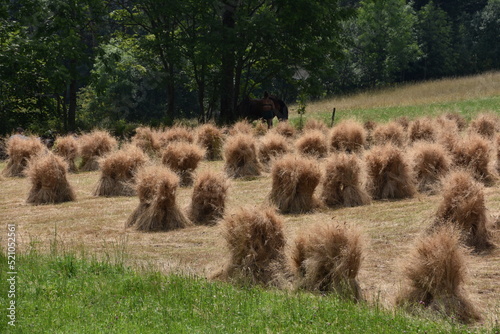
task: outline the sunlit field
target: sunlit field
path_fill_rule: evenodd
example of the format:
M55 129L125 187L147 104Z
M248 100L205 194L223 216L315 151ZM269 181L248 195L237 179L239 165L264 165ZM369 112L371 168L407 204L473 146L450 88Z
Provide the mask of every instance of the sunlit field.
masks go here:
M140 202L137 196L97 197L92 195L100 176L100 171L67 174L69 182L76 192L76 202L33 206L25 203L31 186L29 179L18 177L0 177L0 216L4 225L16 224L19 252L59 253L70 252L86 258L95 258L123 264L137 270L152 270L167 274L193 275L204 278L221 269L229 253L224 241L220 224L213 226L196 226L165 232L141 232L124 226L127 219ZM360 228L366 240L366 247L358 278L363 296L370 304L392 309L395 297L404 282L401 269L414 242L431 224L441 198L440 192L434 195L418 194L412 198L397 200L374 200L370 205L348 208L341 207L331 208L323 206L309 213L283 215L286 240L289 248L297 235L315 224L337 222L354 225ZM499 113L500 73L490 73L482 76L453 80L443 80L424 84L410 85L391 90L361 94L352 97L309 104L306 115L312 118L324 111L336 107L342 118L347 118L349 110L363 115L362 109L387 108L426 108L434 104L458 103L456 107L475 100L493 101L497 107L489 109L477 108L464 119L469 119L482 112ZM484 316L484 320L479 326L490 328L500 321L500 231L498 222L500 215L500 180L484 188L488 220L493 228L493 242L499 247L489 252L469 254L467 260L469 279L464 285ZM230 214L242 206L258 210L269 203L268 197L272 186L272 175L264 171L260 176L231 180L225 214ZM183 211L190 204L193 186L179 188L177 192L177 204ZM203 160L195 171L209 170L223 172L224 160L210 161ZM385 115L377 118L365 115L367 121L386 122ZM6 233L0 235L1 249L6 249ZM325 157L316 161L324 173ZM297 132L296 137L288 139L291 146L301 133ZM6 162L0 162L0 171L6 167ZM321 185L315 190L315 196L321 192ZM491 142L491 151L499 149ZM459 114L464 112L459 109L452 109ZM445 113L446 108L435 114ZM158 158L152 162L161 164ZM254 136L256 143L260 137Z
M411 84L405 84L389 88L382 88L378 90L372 90L348 96L333 97L318 101L308 102L304 119L311 118L320 118L330 125L333 108L336 109L335 121L347 118L355 118L360 120L385 121L398 117L405 116L413 119L422 116L435 116L447 112L458 112L468 119L483 111L499 112L500 98L500 72L492 72L484 74L460 78L454 78ZM290 115L294 122L298 121L299 116L296 112L297 107L292 105Z

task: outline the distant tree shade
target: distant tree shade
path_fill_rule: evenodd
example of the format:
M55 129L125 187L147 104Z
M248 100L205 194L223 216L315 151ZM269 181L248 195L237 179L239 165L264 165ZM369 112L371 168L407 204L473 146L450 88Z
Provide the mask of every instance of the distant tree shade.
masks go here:
M33 133L43 134L49 131L63 133L97 127L106 128L118 135L125 135L138 124L168 125L178 118L193 118L203 123L212 120L222 123L232 123L239 118L235 107L246 96L257 97L267 90L291 103L299 96L320 97L333 93L344 94L356 90L406 81L464 75L500 69L500 0L453 1L449 0L382 1L368 0L259 0L190 0L162 2L150 0L15 0L0 7L0 134L7 134L20 125Z

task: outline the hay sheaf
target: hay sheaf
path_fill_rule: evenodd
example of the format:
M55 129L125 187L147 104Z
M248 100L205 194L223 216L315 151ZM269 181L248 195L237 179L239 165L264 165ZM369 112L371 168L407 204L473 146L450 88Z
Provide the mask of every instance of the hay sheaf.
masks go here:
M437 143L442 145L450 154L451 152L453 159L454 157L453 151L454 152L455 152L460 144L462 139L460 135L457 131L446 131L446 129L442 129L438 134Z
M240 208L236 211L227 215L222 223L223 235L227 245L230 255L228 260L223 270L215 274L213 278L245 283L268 285L274 285L276 281L275 278L279 273L279 268L283 268L285 260L284 256L286 241L283 226L283 219L270 208Z
M187 227L193 225L177 205L176 200L176 192L179 185L179 178L176 174L166 168L158 175L154 191L150 200L145 198L143 210L137 216L133 225L136 230L146 232L168 231Z
M307 130L296 140L295 145L297 152L303 155L315 158L324 158L328 153L328 148L327 139L325 133L319 130Z
M267 132L268 134L268 126L266 122L263 122L259 120L252 122L254 133L257 136L264 136Z
M371 198L366 188L366 171L362 160L355 155L350 155L345 153L341 153L333 156L327 160L323 180L323 188L321 197L324 203L328 206L342 206L351 207L371 204Z
M135 177L135 190L139 200L139 204L134 210L128 218L125 224L125 227L130 227L136 224L137 220L151 204L156 193L158 181L159 180L167 178L172 172L167 168L163 166L152 165L148 165L139 169Z
M222 132L219 128L212 124L204 124L197 129L197 143L207 151L205 155L206 159L211 161L218 160L222 160L222 150L224 142L224 136Z
M254 137L249 135L240 133L227 139L224 148L224 158L225 160L224 169L228 176L234 178L239 178L257 176L261 174L262 167L257 157L257 151Z
M433 119L437 132L437 138L435 139L439 140L440 135L443 133L448 133L450 132L458 134L460 131L459 127L455 121L446 117L445 115L442 115L437 118Z
M376 126L372 133L372 140L374 145L379 145L392 144L398 147L403 147L406 142L405 132L403 127L399 123L392 121L385 124L380 124Z
M374 199L400 199L413 197L416 193L416 188L414 179L411 172L410 166L403 152L398 148L390 144L383 146L376 146L366 153L365 158L369 182L369 191Z
M157 136L160 148L165 148L170 144L174 142L179 142L194 143L195 138L195 134L193 130L183 126L176 125L170 128L165 129L163 132L159 132Z
M412 149L410 156L413 171L417 184L417 188L419 192L430 194L435 194L440 185L440 180L450 171L452 164L452 158L448 151L443 146L439 144L421 142L416 144Z
M75 161L79 154L79 147L77 139L72 135L57 137L54 143L53 150L56 154L64 158L69 167L68 171L73 173L77 172L77 169Z
M499 133L500 129L500 118L496 114L490 113L481 113L469 123L469 133L474 133L478 134L484 138L491 140Z
M271 131L288 138L292 138L296 135L297 131L296 130L291 123L287 122L279 122Z
M404 262L402 272L408 282L407 286L401 290L396 299L396 304L405 307L410 310L423 307L446 316L454 317L461 322L468 323L480 320L481 316L477 309L469 298L463 286L467 278L466 259L466 250L460 246L460 233L450 226L442 226L429 235L424 236L419 239Z
M132 138L131 143L139 148L149 155L152 156L156 155L160 149L160 143L158 139L158 135L155 131L148 127L139 127L135 130L135 134Z
M492 147L488 140L476 134L472 134L457 143L453 149L453 160L456 165L462 168L468 169L474 177L477 180L488 186L493 186L498 179L498 175L495 169L495 159Z
M348 119L340 123L332 128L330 132L329 142L330 148L333 151L359 152L363 150L366 144L367 134L365 129L362 124L352 119Z
M400 116L394 120L397 124L401 125L405 132L406 131L410 128L411 120L406 116Z
M364 127L366 131L371 132L378 126L377 122L370 120L368 120L363 123L363 127Z
M500 176L500 134L498 134L496 138L495 145L496 143L496 160L497 172Z
M180 179L180 186L185 187L191 186L193 182L193 174L205 154L205 150L197 145L180 141L182 142L174 142L168 145L162 152L162 163L167 166L179 175Z
M94 196L135 196L134 179L136 171L146 163L148 159L146 154L138 147L133 145L129 145L118 151L113 152L100 159L99 163L101 174L97 184L93 192Z
M314 192L320 181L321 177L321 172L318 164L316 160L301 157L297 155L293 155L289 154L279 159L274 163L271 171L272 177L272 188L268 198L271 203L275 205L283 213L302 213L309 212L318 207L319 202L314 196Z
M6 142L6 150L8 157L6 168L2 171L2 175L9 177L22 177L30 159L44 151L46 148L38 138L34 137L13 136Z
M229 129L229 135L231 136L235 136L239 134L244 134L252 136L254 135L254 130L251 124L246 120L242 120L237 122Z
M374 121L370 120L368 120L363 123L364 130L365 129L367 134L366 141L366 146L369 147L373 145L374 141L373 137L373 133L378 124Z
M303 130L305 132L313 130L317 130L323 132L321 133L326 134L328 131L328 127L323 121L316 119L311 118L306 120Z
M409 138L410 142L422 141L435 142L437 135L437 130L434 121L428 118L420 118L422 119L417 119L411 122L409 126Z
M492 241L492 234L490 230L485 202L484 189L482 185L474 180L468 172L464 171L456 171L449 174L443 181L442 198L437 210L431 230L442 225L454 225L463 234L463 238L466 245L473 248L478 251L494 248Z
M95 130L90 133L82 135L79 139L81 159L80 171L95 171L99 169L99 159L105 155L113 151L117 148L117 141L106 131Z
M203 225L214 225L217 221L223 217L229 185L229 181L224 175L212 172L213 171L205 171L198 174L195 180L191 199L191 203L188 209L188 217L193 223Z
M444 113L444 117L454 122L456 125L459 131L463 131L467 126L467 122L466 120L460 113L456 112L449 112L445 114Z
M35 205L46 204L52 204L73 201L77 198L67 179L67 173L68 165L62 157L57 156L52 153L46 154L41 154L31 159L26 170L26 174L29 178L31 186L27 200L27 203Z
M266 171L269 171L271 167L272 161L287 153L291 151L288 141L285 137L279 134L273 132L269 132L269 133L262 137L259 142L258 149L258 154L259 160L262 164Z
M333 292L342 296L358 300L362 299L361 290L357 278L364 255L364 239L359 229L353 226L335 223L336 224L317 224L311 228L307 228L307 232L301 232L296 239L292 249L290 267L295 278L297 287L311 291L328 292Z

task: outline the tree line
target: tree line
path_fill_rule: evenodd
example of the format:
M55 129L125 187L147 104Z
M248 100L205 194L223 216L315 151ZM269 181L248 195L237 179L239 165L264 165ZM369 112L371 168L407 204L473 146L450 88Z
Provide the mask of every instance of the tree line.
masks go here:
M267 90L291 103L300 97L317 98L403 82L466 75L500 68L500 0L414 0L166 0L1 0L0 13L0 134L6 134L19 125L41 134L48 130L63 132L88 129L97 126L123 133L130 124L168 125L178 118L194 118L202 122L214 120L222 124L229 124L239 118L235 108L244 96L259 96Z

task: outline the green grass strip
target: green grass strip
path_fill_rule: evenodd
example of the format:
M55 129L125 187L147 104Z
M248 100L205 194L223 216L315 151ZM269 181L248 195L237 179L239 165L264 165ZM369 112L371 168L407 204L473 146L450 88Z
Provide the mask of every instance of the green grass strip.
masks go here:
M412 120L421 117L435 117L448 112L455 112L461 114L468 122L479 114L485 112L491 112L500 114L500 110L498 107L500 104L500 96L484 98L472 100L431 104L412 106L375 108L367 109L341 110L336 110L335 120L335 124L344 119L353 118L363 122L366 121L371 121L384 123L395 119L399 117L405 116ZM319 110L305 114L305 118L314 118L319 119L329 125L331 125L332 110ZM299 123L299 115L291 113L290 120L297 127Z
M268 290L256 287L237 287L229 284L209 282L202 278L133 271L125 266L89 260L82 260L73 255L41 255L34 253L17 257L16 306L16 327L9 326L7 317L3 315L0 324L0 333L323 333L471 333L472 329L445 322L435 322L411 317L399 311L392 313L363 303L357 304L330 296L320 296L303 292L299 293ZM1 270L0 297L3 306L8 305L7 258L3 253L0 257ZM2 314L7 315L6 307L2 307Z

